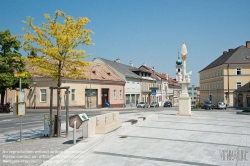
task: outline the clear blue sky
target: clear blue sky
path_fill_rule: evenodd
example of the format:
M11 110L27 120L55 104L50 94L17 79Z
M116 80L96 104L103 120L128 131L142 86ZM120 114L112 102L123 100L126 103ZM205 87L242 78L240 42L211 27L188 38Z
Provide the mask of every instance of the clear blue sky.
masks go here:
M0 0L1 7L0 22L0 31L10 29L13 35L19 34L23 34L22 27L28 27L22 21L27 19L27 15L35 18L35 24L38 25L45 21L43 13L54 15L55 10L61 10L74 17L87 17L92 21L85 27L93 30L94 34L92 37L95 46L82 47L88 53L93 55L86 60L91 61L95 57L101 57L106 59L113 60L120 57L121 63L128 64L131 59L136 68L145 63L149 66L154 66L156 71L170 74L175 79L175 65L182 42L186 43L188 51L187 67L187 71L193 71L191 78L192 84L199 85L199 77L198 72L222 54L222 52L231 48L235 48L241 45L245 45L245 41L250 40L250 0L52 0ZM25 57L28 52L21 51Z

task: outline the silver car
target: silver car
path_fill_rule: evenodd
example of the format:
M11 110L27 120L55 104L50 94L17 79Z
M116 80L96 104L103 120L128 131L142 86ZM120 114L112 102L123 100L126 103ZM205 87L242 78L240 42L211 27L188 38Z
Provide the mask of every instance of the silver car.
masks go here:
M159 107L159 103L157 102L152 102L150 105L150 107Z
M217 109L226 109L226 104L223 102L218 102L216 106Z
M149 107L147 102L141 102L137 104L137 108L148 108Z

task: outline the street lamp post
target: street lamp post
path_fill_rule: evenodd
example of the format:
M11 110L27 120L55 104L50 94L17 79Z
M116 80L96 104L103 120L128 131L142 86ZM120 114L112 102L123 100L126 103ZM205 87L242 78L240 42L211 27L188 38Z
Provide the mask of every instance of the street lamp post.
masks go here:
M97 66L100 66L102 64L97 64L93 66L92 65L90 72L90 80L89 78L90 87L89 94L90 100L89 105L90 103L89 108L91 109L92 102L91 99L91 77L92 69Z

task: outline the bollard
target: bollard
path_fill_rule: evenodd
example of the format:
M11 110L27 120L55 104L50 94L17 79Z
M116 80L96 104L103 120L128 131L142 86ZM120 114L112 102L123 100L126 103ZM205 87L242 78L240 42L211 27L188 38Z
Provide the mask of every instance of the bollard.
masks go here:
M74 122L74 126L73 137L74 144L76 144L76 119Z
M82 131L82 136L83 138L81 139L88 138L88 124L86 121L84 124L83 122Z

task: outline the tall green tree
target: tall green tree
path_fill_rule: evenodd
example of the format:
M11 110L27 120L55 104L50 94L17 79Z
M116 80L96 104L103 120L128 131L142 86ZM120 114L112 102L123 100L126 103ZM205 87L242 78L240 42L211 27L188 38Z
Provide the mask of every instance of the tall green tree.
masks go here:
M32 71L31 74L41 75L45 77L49 77L57 81L57 86L61 88L61 77L70 78L87 78L85 74L86 70L82 67L89 66L89 62L84 61L82 60L90 55L85 55L85 51L79 48L79 46L84 45L91 45L93 44L90 37L92 31L84 27L90 20L85 17L80 17L76 19L68 15L61 11L56 10L54 18L51 18L49 14L45 14L44 16L48 23L42 23L41 27L33 24L33 18L29 17L27 21L24 21L34 33L32 33L27 29L24 28L25 32L26 32L23 38L24 40L24 47L23 47L25 51L32 51L36 52L38 56L26 59L30 67L36 68L36 70ZM57 106L57 118L58 116L57 125L57 136L60 137L61 135L61 91L60 88L57 92L58 99Z
M21 47L21 43L17 40L17 36L11 36L11 34L9 30L4 30L6 31L0 31L0 84L1 102L2 106L4 103L4 99L6 90L9 89L14 89L18 87L19 87L19 79L15 77L14 78L14 73L23 72L25 71L25 65L24 61L20 60L17 60L16 57L20 58L21 54L17 52ZM22 87L27 89L30 85L30 81L28 76L27 76L22 79Z

